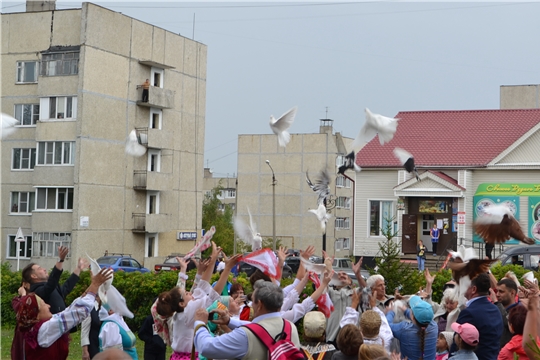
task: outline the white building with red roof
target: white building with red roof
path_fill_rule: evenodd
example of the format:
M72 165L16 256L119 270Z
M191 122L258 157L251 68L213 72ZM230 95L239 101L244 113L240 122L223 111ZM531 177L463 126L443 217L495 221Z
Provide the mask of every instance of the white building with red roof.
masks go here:
M472 224L484 206L493 203L508 202L526 234L540 242L540 112L538 94L530 104L531 109L511 109L511 95L503 98L505 89L501 88L501 104L508 108L499 110L428 111L400 111L395 117L399 119L397 131L394 138L382 147L376 137L357 153L356 162L363 170L356 174L354 245L354 256L375 257L379 249L378 242L386 240L382 233L389 219L404 254L415 253L418 239L422 239L430 251L432 247L429 229L436 223L441 233L437 253L444 256L450 248L455 249L457 244L463 242L470 245L473 240L477 247L483 248L481 241L472 230ZM413 154L420 177L420 181L405 171L392 152L397 146ZM511 239L508 244L517 243Z

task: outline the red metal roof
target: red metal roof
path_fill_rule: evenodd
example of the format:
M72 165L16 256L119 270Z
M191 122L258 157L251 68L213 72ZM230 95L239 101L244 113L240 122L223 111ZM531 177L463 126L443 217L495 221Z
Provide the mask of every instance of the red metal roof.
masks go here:
M356 162L359 166L369 168L394 167L401 167L400 162L393 156L393 149L398 146L413 154L417 167L434 167L443 166L472 167L485 166L492 160L510 146L528 131L540 122L540 109L509 109L507 110L474 110L452 111L413 111L399 112L396 116L399 120L396 134L390 142L381 147L378 136L367 144L357 153Z

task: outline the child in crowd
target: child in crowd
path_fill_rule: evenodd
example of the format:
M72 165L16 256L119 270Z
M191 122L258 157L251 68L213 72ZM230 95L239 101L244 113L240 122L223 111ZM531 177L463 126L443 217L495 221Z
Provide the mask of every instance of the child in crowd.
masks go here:
M450 347L453 342L453 333L444 331L444 332L439 333L438 338L436 344L436 360L447 360L449 357L449 353Z
M477 360L478 358L474 352L479 342L479 333L475 326L469 323L460 324L456 322L451 325L452 330L455 331L454 341L459 349L456 353L453 353L451 359L456 360Z

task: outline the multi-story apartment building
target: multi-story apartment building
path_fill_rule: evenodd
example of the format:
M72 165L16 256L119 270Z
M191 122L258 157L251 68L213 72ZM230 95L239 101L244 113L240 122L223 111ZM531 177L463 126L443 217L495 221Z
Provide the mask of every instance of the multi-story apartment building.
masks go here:
M205 118L206 70L206 46L152 25L90 3L83 3L80 9L55 10L53 1L51 10L33 12L30 5L25 13L2 14L1 74L2 78L1 111L21 120L14 134L2 140L1 217L2 261L16 262L17 256L15 238L18 228L22 229L25 239L20 245L21 268L31 260L49 268L56 262L58 245L63 244L71 248L71 260L88 254L96 258L107 253L129 253L148 267L168 253L186 251L194 245L192 241L177 242L177 238L193 240L201 228L202 178ZM148 149L143 157L134 157L124 154L126 138L132 129L137 129L139 139ZM147 101L143 102L141 85L148 78L151 84ZM75 261L68 260L65 268L74 269Z
M310 179L314 180L321 169L327 169L331 175L332 179L330 186L332 197L327 206L333 217L327 222L326 235L326 249L328 253L337 257L347 257L352 254L353 244L353 207L354 182L348 178L337 175L337 166L341 165L344 157L350 149L352 139L343 137L340 133L333 133L333 120L324 119L320 121L320 132L312 134L291 134L290 143L284 148L279 147L276 136L268 134L256 135L240 135L238 142L238 159L237 214L248 221L247 206L249 208L257 227L263 238L273 238L273 172L275 176L275 218L276 238L289 248L304 249L309 245L314 245L319 255L323 245L323 237L317 217L307 210L317 208L317 196L306 182L306 171L309 171ZM348 173L354 180L354 174Z
M204 168L203 189L205 196L210 196L213 189L220 187L222 188L218 197L221 203L220 208L224 211L225 206L229 206L234 212L236 204L236 183L237 179L234 175L231 177L214 177L211 168Z

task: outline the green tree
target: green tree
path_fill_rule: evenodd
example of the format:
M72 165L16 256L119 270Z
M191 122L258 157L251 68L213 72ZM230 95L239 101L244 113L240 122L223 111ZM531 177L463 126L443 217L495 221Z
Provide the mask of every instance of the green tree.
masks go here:
M395 217L386 219L384 228L381 228L381 234L387 239L379 243L379 256L375 257L376 267L369 270L371 274L377 273L383 276L386 282L387 294L392 294L396 288L399 288L401 294L412 294L417 292L420 286L422 286L424 276L417 271L411 268L408 264L401 262L400 256L401 252L397 243L392 239L399 234L393 230L393 226Z
M220 184L212 190L210 194L204 197L202 211L202 228L208 230L213 226L217 229L212 239L217 245L221 247L226 254L233 254L233 247L234 231L232 223L233 219L233 212L230 206L223 206L219 198L218 197L224 188Z

